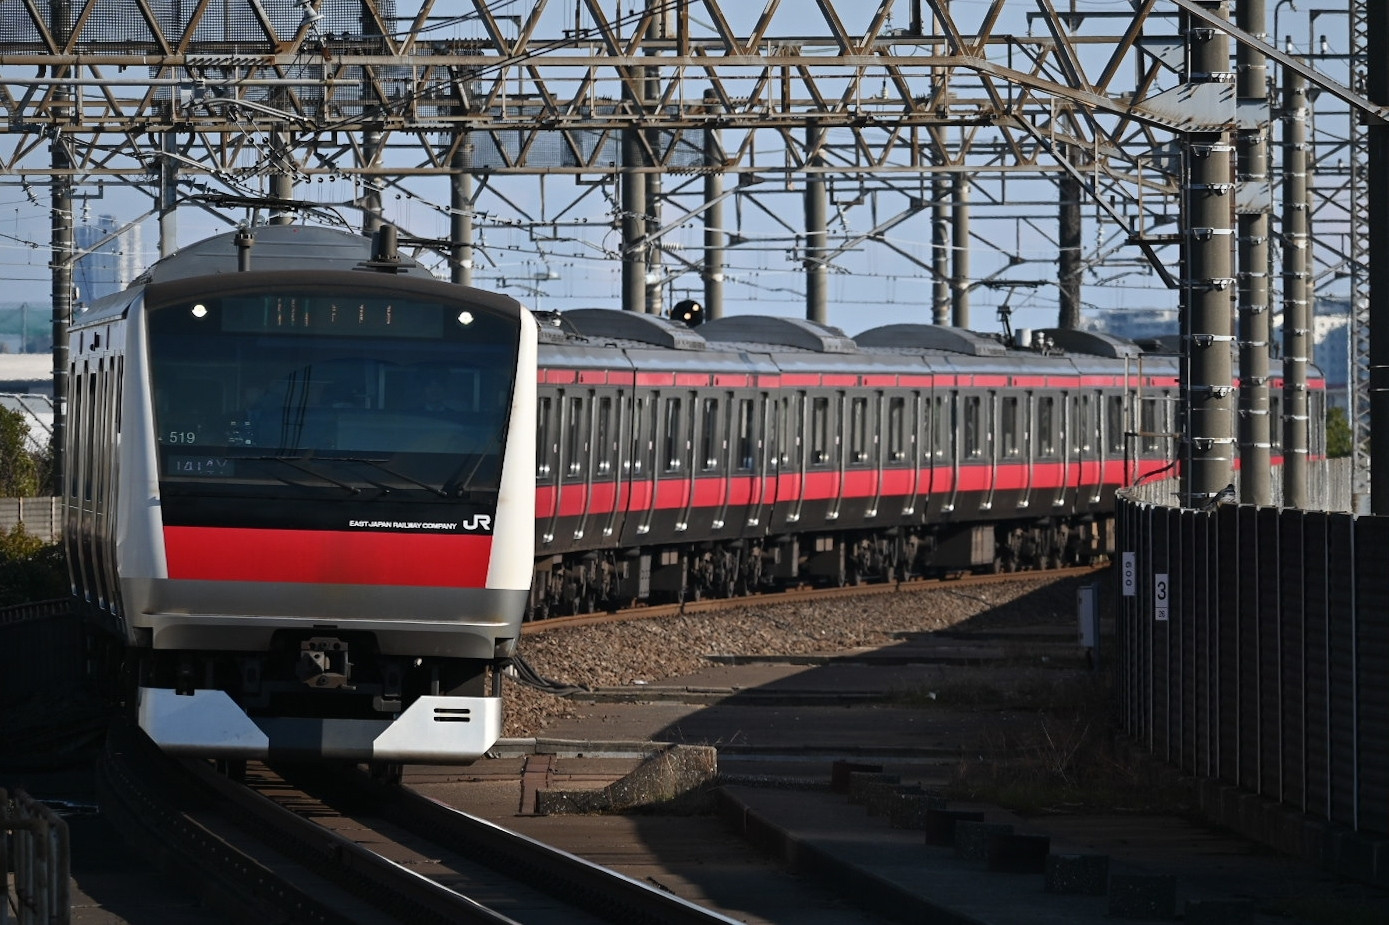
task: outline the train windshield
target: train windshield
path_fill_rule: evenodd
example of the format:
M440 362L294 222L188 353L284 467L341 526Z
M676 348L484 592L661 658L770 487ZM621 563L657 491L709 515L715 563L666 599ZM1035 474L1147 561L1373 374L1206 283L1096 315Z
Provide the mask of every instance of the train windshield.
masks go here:
M388 494L396 498L483 498L497 490L503 441L509 414L519 333L517 319L466 304L384 292L243 292L158 306L150 311L148 340L161 481L165 490L239 494L251 488L259 496L321 497Z

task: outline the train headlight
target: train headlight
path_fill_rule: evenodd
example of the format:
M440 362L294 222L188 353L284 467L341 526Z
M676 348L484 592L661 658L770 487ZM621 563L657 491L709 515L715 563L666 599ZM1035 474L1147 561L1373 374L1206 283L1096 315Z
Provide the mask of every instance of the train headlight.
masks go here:
M196 318L200 319L206 317L209 311L206 305L199 303L191 307L191 314Z
M471 312L464 310L456 317L459 324L466 327L472 324L475 319Z

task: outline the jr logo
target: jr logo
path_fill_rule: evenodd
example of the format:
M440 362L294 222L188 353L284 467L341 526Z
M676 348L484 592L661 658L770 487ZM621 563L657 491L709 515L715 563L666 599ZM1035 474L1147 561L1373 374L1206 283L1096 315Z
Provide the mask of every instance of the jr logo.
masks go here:
M492 521L491 515L485 514L476 514L471 518L460 523L460 528L464 531L469 532L488 531L491 529Z

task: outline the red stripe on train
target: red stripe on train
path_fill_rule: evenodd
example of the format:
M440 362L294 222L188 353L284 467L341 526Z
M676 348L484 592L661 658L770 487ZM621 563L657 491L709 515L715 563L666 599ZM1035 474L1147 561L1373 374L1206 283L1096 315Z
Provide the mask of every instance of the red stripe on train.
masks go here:
M493 538L487 535L459 534L358 532L165 526L164 534L168 572L170 579L478 588L485 586Z

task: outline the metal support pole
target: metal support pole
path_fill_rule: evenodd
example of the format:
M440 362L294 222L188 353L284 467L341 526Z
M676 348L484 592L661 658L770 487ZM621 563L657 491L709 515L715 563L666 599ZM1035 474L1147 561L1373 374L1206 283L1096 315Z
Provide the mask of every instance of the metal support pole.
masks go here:
M366 236L371 236L378 230L383 221L383 203L382 199L383 179L378 175L365 174L362 181L362 206L363 210L362 233ZM382 135L379 129L371 129L364 134L362 152L363 168L374 168L378 166Z
M805 196L806 249L803 263L806 279L806 319L824 324L828 322L827 268L826 264L827 242L827 193L824 175L817 172L807 173ZM822 165L823 161L818 152L823 139L823 128L813 123L807 126L807 166L813 169Z
M55 125L50 147L51 162L54 171L50 184L51 206L51 281L54 414L52 433L53 465L53 481L57 494L66 495L66 462L65 445L69 357L67 341L72 314L73 292L74 230L72 160L61 127L74 117L73 88L60 84L53 89ZM58 42L66 43L71 34L73 21L70 0L53 0L50 10L53 33ZM67 68L61 68L58 76L67 76Z
M160 256L165 257L174 253L178 248L176 211L178 198L177 184L178 172L178 162L173 156L177 138L173 131L165 131L160 137L160 145L161 151L158 219Z
M455 284L473 285L474 252L473 195L473 177L470 171L471 152L467 141L461 141L452 155L450 181L450 259L451 279Z
M1370 463L1371 513L1378 515L1389 514L1389 125L1372 121L1365 129L1368 151L1368 239L1369 317ZM1389 46L1389 5L1381 2L1366 3L1367 95L1371 101L1380 105L1389 105L1389 63L1383 51Z
M932 178L932 254L933 276L932 305L932 323L939 325L949 325L951 319L950 276L950 232L951 228L948 211L949 181L944 175L937 173Z
M1081 314L1082 248L1082 212L1081 208L1082 186L1079 180L1069 172L1063 171L1058 182L1059 203L1058 228L1059 255L1058 260L1059 301L1058 328L1075 329L1079 327ZM1073 161L1074 149L1066 153Z
M1284 69L1283 198L1282 234L1283 250L1283 481L1283 505L1292 508L1305 508L1307 504L1308 402L1307 397L1307 368L1311 346L1310 336L1308 202L1305 80L1300 74Z
M1237 100L1239 125L1237 138L1238 316L1239 376L1238 434L1241 502L1267 506L1271 501L1269 369L1270 322L1269 283L1271 189L1268 176L1270 115L1268 105L1267 66L1264 54L1242 43L1237 50ZM1236 9L1239 28L1267 41L1265 0L1241 0Z
M955 327L966 329L970 327L969 229L970 221L969 198L969 181L966 175L957 172L953 178L952 235L953 246L952 253L951 295L952 299L952 322Z
M622 277L623 287L622 306L625 311L646 312L647 247L644 241L647 208L646 199L647 186L639 167L645 162L640 129L632 128L624 131L622 139L623 171L620 181L622 204L621 228L622 232Z
M271 176L271 199L288 202L294 198L294 174L293 155L290 140L285 132L275 132L271 138L272 154L274 167ZM268 224L277 225L292 224L294 217L293 211L278 205L272 208Z
M1234 390L1232 385L1233 235L1233 192L1229 135L1220 129L1188 132L1183 139L1184 172L1183 217L1184 272L1182 282L1183 402L1186 413L1185 465L1182 470L1182 501L1187 506L1202 507L1233 480ZM1184 16L1188 47L1188 84L1212 83L1229 79L1229 37L1221 30L1199 27ZM1202 4L1223 15L1227 8L1222 0Z
M712 320L723 316L724 252L726 237L724 230L723 189L723 158L721 140L717 129L709 127L704 130L703 148L705 171L703 189L706 206L703 218L703 232L704 254L702 269L705 317ZM705 112L718 112L719 108L717 93L711 89L704 92Z

